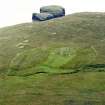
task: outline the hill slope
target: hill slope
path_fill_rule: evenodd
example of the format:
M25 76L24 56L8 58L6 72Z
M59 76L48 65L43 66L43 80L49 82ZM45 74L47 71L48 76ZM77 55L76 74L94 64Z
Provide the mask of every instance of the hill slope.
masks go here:
M63 68L73 68L77 65L79 66L78 67L82 65L88 65L92 64L94 65L99 64L104 65L105 61L105 48L104 50L105 44L105 40L104 42L105 35L105 31L104 29L105 25L104 20L105 22L105 14L97 13L76 13L78 14L74 14L53 20L42 22L38 22L23 24L5 28L4 29L0 29L0 65L1 73L4 69L8 69L12 61L12 68L20 69L20 68L16 68L19 64L22 66L21 63L22 62L24 63L23 66L27 65L32 67L32 63L37 62L37 61L38 60L34 61L34 59L35 59L39 59L34 57L33 59L31 58L33 54L33 56L41 56L43 60L38 62L42 65L45 65L55 67L54 65L55 63L60 61L59 66L56 67ZM34 50L31 55L31 49L35 49L36 48L40 48L40 55L34 54ZM46 54L42 55L42 50L46 50L48 56L46 56ZM24 56L30 56L25 61ZM59 55L58 57L56 53L60 53ZM56 48L58 51L53 50ZM42 62L43 61L47 62L46 63ZM54 56L51 54L54 53ZM21 67L22 70L24 67ZM26 51L26 55L24 51ZM16 57L20 55L20 57ZM56 56L55 58L52 57ZM66 58L70 57L69 58L69 59ZM81 59L84 58L86 59ZM63 61L65 62L60 62Z
M105 75L104 71L105 71L105 13L78 13L70 15L64 17L42 22L36 22L17 25L0 29L0 79L0 86L1 90L0 100L0 104L9 105L8 103L11 103L11 105L25 105L28 103L31 105L73 105L78 103L78 105L104 105L105 91L104 85ZM72 74L76 72L78 74ZM5 98L8 97L8 99Z

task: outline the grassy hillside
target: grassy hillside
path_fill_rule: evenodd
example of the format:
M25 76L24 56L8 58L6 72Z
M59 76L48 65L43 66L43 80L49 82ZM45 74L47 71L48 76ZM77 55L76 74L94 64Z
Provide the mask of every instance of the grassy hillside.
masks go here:
M1 87L0 94L0 105L104 105L105 101L104 102L105 96L105 84L104 86L105 78L105 20L105 13L76 13L64 17L50 20L42 22L37 22L22 24L17 25L0 29L0 89Z

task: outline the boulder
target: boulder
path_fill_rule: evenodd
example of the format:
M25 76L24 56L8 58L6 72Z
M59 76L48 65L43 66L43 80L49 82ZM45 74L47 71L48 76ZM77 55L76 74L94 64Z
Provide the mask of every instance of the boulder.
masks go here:
M54 18L58 17L65 16L65 9L63 7L55 5L50 5L52 6L45 6L40 8L40 13L48 13L53 14Z
M48 20L54 18L54 16L52 14L48 13L33 13L32 16L32 20L35 21L43 21Z

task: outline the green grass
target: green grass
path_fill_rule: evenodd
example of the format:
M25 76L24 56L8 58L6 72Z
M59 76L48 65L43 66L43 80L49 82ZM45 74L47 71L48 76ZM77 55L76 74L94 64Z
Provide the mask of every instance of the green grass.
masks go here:
M32 76L26 77L11 76L7 77L2 77L0 80L0 104L3 105L10 105L8 104L15 105L28 105L26 104L33 105L74 105L73 103L75 103L77 105L104 105L105 101L104 98L105 100L105 72L89 72L85 73L69 74L62 75L42 74L37 74ZM91 104L86 104L86 103L90 103Z
M86 68L86 66L93 63L96 59L96 55L93 49L91 48L82 48L78 49L66 47L60 47L62 48L48 49L33 49L26 51L23 52L16 55L16 57L14 57L10 64L8 72L9 75L19 75L20 73L21 77L23 75L31 75L39 72L54 73L68 73L77 72L77 70L84 67ZM83 71L82 68L81 71ZM92 69L92 66L91 67Z
M93 48L95 52L97 55L97 60L93 62L97 63L105 63L105 54L104 56L105 50L105 42L104 40L105 36L105 32L104 28L105 24L104 22L105 14L103 13L76 13L78 14L73 14L65 17L47 21L43 22L37 22L22 24L5 28L1 29L0 30L0 68L3 72L3 69L7 69L10 64L11 60L19 53L24 52L22 51L29 50L35 48L45 48L45 49L49 48L60 47L79 48L83 48L87 47L89 48ZM27 39L28 41L28 42L26 41Z
M41 22L26 23L0 29L0 105L104 105L105 103L105 61L105 13L75 13L77 14L72 14L64 17Z

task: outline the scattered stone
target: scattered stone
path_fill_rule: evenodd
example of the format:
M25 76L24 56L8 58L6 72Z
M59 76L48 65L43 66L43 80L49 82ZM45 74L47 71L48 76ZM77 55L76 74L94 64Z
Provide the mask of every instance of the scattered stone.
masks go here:
M58 33L55 32L51 34L55 35Z
M23 46L19 46L20 47L17 47L21 49L25 47Z
M23 43L19 43L15 46L18 47L23 45Z
M30 41L29 40L25 40L22 42L26 43Z
M21 48L23 48L29 44L26 43L30 40L24 40L23 43L18 43L16 46L16 47Z

